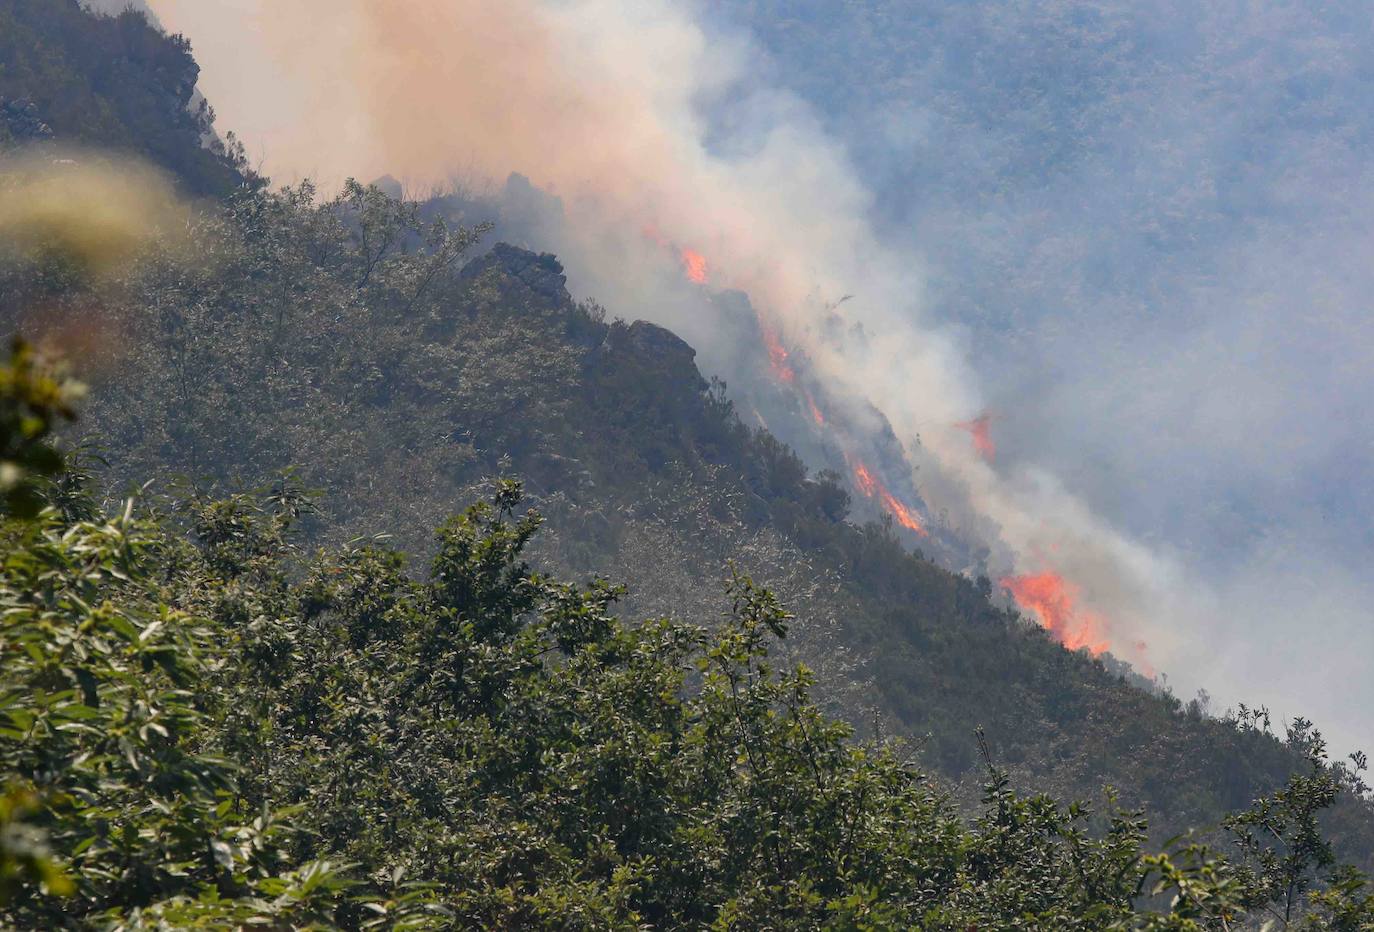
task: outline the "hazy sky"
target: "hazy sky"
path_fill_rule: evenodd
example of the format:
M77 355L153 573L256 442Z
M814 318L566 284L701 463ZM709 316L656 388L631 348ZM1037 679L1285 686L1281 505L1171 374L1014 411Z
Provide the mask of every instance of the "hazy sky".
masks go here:
M1131 602L1130 623L1161 645L1154 656L1185 693L1204 684L1223 707L1238 700L1315 718L1341 746L1374 746L1374 530L1374 322L1374 259L1369 208L1374 205L1374 28L1364 3L1176 2L877 0L863 4L728 0L706 3L511 0L509 4L318 0L153 0L166 24L192 38L222 130L235 129L277 175L416 173L436 164L494 175L516 169L568 196L584 184L627 216L652 203L695 243L722 228L717 254L744 268L766 249L783 266L753 279L778 304L805 293L807 269L829 290L859 295L846 309L892 339L882 359L837 349L828 361L834 377L880 401L900 433L990 410L999 453L993 470L965 460L951 438L920 431L943 469L1003 530L1018 570L1045 541L1100 588L1099 604ZM618 288L590 260L580 279L605 300Z
M931 264L933 313L967 328L972 363L988 396L1001 453L1048 466L1099 512L1146 543L1177 554L1215 595L1216 607L1190 632L1214 693L1316 716L1345 741L1374 746L1374 313L1374 18L1364 2L982 2L977 4L875 0L857 14L828 4L724 3L775 52L774 75L817 103L881 197L882 228ZM829 80L823 46L862 49L852 60L880 60L875 82ZM825 31L796 30L788 19L825 25Z

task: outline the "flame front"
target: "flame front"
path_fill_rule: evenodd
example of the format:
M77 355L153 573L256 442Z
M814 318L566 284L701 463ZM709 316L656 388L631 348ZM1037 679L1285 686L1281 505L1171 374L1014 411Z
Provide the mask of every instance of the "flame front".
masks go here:
M669 238L663 234L656 223L650 222L641 226L640 233L648 241L669 254L676 253L686 278L694 284L705 285L709 279L709 265L705 256L700 252L689 247L675 245Z
M823 413L817 405L812 395L808 391L805 396L813 421L819 426L825 426L826 420Z
M1104 625L1101 616L1078 607L1079 589L1055 572L1048 571L1039 574L1005 577L998 583L1009 592L1022 610L1035 616L1038 622L1057 640L1071 650L1087 649L1094 657L1103 654L1109 647L1102 629Z
M845 455L851 465L857 489L866 497L871 499L876 498L901 526L924 537L929 535L927 531L908 506L890 492L886 487L863 462Z
M771 368L774 374L780 381L790 384L795 380L795 372L790 364L788 351L783 345L776 331L760 318L759 323L760 329L767 351Z
M884 506L900 525L922 536L928 536L927 532L923 526L904 504L884 488L880 492L880 498Z
M899 525L921 536L929 536L927 531L920 520L907 505L890 492L865 464L857 460L851 460L857 487L864 496L871 499L876 498ZM758 325L768 355L770 367L778 381L791 385L796 381L796 373L792 366L789 354L776 329L759 313ZM709 265L704 255L688 247L677 247L683 273L694 284L705 285L709 277ZM662 248L672 248L668 239L660 233L656 225L648 223L641 231L644 237ZM811 416L817 426L825 426L826 419L810 392L802 390ZM755 411L760 423L764 423L762 416Z
M706 258L700 253L689 248L683 248L680 253L684 271L688 279L695 284L702 285L706 284L708 280L708 264Z
M877 487L877 482L868 469L862 462L856 462L853 467L853 470L858 488L865 496L871 498L875 495Z
M996 446L991 436L991 426L992 416L985 413L970 421L954 424L956 428L969 432L976 450L983 460L990 463L994 460L996 453Z
M689 247L674 245L670 239L661 232L655 223L648 223L641 227L641 235L661 249L677 254L684 276L691 282L698 285L706 285L710 278L710 265L704 254ZM770 367L778 381L791 384L795 381L795 371L790 363L788 350L784 347L777 331L759 313L758 320L759 328L768 354ZM812 413L818 424L824 424L824 419L812 401Z

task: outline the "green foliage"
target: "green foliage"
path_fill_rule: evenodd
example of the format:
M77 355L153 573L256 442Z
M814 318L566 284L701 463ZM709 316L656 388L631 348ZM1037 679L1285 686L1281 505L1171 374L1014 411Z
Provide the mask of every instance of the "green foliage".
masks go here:
M233 138L203 147L201 139L212 138L213 114L203 102L197 110L191 107L199 69L184 38L164 36L135 11L108 18L89 14L76 0L7 0L0 4L0 152L14 145L50 139L67 146L96 147L140 156L177 175L193 195L223 195L246 183L257 184Z
M40 480L54 478L65 473L62 456L51 444L51 435L58 422L74 418L72 403L81 387L63 378L36 358L33 348L16 338L9 361L0 367L0 494L4 512L25 517L34 517L44 501Z
M795 622L772 593L735 572L728 617L715 631L666 619L628 626L610 613L625 591L598 580L582 588L539 575L523 558L543 519L523 509L520 483L498 481L490 498L441 526L427 582L407 577L400 554L362 542L303 558L293 535L314 504L290 474L265 491L173 500L161 521L135 518L132 501L111 517L64 488L63 459L43 443L52 417L68 411L56 381L40 381L22 344L6 371L0 438L15 463L42 447L48 492L65 505L8 518L0 577L0 916L15 926L371 928L902 928L1211 929L1251 915L1275 916L1285 928L1362 929L1374 922L1364 876L1337 863L1317 818L1343 790L1364 788L1355 770L1328 767L1320 736L1300 721L1289 735L1311 770L1227 822L1242 860L1234 866L1197 844L1145 857L1146 821L1118 809L1096 833L1086 807L1019 795L991 761L983 815L971 824L890 745L857 743L848 724L826 717L812 699L813 673L776 663L772 649Z
M291 539L309 501L288 480L266 491L176 503L158 520L136 518L131 503L115 516L71 524L52 508L30 522L11 519L0 585L3 614L0 764L9 790L0 809L4 921L20 927L209 928L343 928L1222 929L1281 914L1283 929L1364 929L1374 922L1374 904L1358 871L1336 868L1314 818L1348 785L1347 772L1326 765L1318 737L1303 730L1311 769L1234 819L1236 863L1193 843L1147 857L1140 814L1112 809L1102 821L1084 806L1019 794L990 762L981 816L970 822L890 744L865 742L814 704L810 670L777 662L774 648L796 622L772 593L735 574L728 617L711 629L663 619L628 625L610 612L624 591L600 581L576 587L536 573L523 558L541 523L511 480L441 528L428 579L409 578L397 553L365 541L304 556ZM1269 827L1287 846L1282 856L1256 840L1255 826Z
M1220 816L1278 788L1302 756L1265 733L1186 712L1176 700L1136 689L1103 664L1068 652L990 603L989 591L912 554L880 526L854 527L837 476L809 476L794 453L768 435L744 428L721 392L702 381L687 345L651 325L613 322L569 299L555 260L503 246L469 259L481 229L439 223L433 208L401 203L357 183L323 201L309 184L274 193L245 193L194 220L192 259L155 260L129 274L128 288L102 295L109 328L123 337L93 352L95 393L82 435L109 458L115 483L126 488L182 474L206 495L297 464L300 483L329 491L309 525L315 544L384 532L423 562L435 551L427 532L458 502L472 499L483 477L510 468L526 477L529 496L556 524L533 543L532 563L564 575L611 573L630 584L629 603L639 614L705 618L719 610L718 580L732 559L807 614L786 648L815 669L820 693L854 721L871 722L875 705L886 727L921 741L922 762L942 778L977 782L978 754L967 737L979 724L1015 783L1085 798L1110 782L1128 805L1147 809L1156 841ZM1334 842L1349 858L1369 856L1374 816L1344 801Z
M883 526L851 527L838 476L811 476L788 448L741 425L720 387L703 382L688 346L663 330L572 303L556 260L504 246L467 261L484 230L353 182L322 203L311 185L262 193L231 148L200 148L209 112L187 113L195 69L184 42L156 35L137 15L97 20L72 3L0 2L0 147L52 136L141 152L177 173L191 191L236 194L181 224L194 245L84 284L61 269L0 268L10 329L102 309L104 334L83 361L99 373L90 429L119 477L134 484L180 471L191 475L147 515L97 507L86 462L49 443L69 392L21 348L0 380L0 446L7 501L0 542L0 924L25 928L307 928L1362 929L1374 927L1374 894L1337 852L1369 824L1361 760L1332 766L1316 733L1299 721L1282 745L1245 710L1229 723L1134 689L1100 664L1064 651L988 603L988 589L908 554ZM844 690L840 645L858 645L873 663L874 697L945 776L983 775L986 790L972 819L893 742L867 741L816 702ZM784 581L806 611L794 619L771 590L732 569L723 620L703 593L730 556ZM1203 825L1259 796L1212 831L1152 850L1142 806ZM508 479L422 544L421 537L483 477L515 463L535 494ZM624 568L636 587L559 582L548 567ZM342 540L383 522L431 566L422 580L383 538ZM1131 805L1057 802L1117 781ZM302 464L273 487L224 495L239 477L266 475ZM331 489L320 515L306 485ZM527 500L558 514L548 527Z
M203 677L209 630L162 602L144 566L158 542L155 528L137 521L128 510L115 518L66 526L52 510L25 526L13 526L0 582L3 611L3 711L0 720L0 757L8 783L28 801L26 820L70 880L69 896L58 901L44 895L44 887L20 889L9 904L10 916L30 927L50 927L76 918L121 915L147 908L168 916L207 910L205 902L272 894L271 901L289 894L293 881L277 879L284 867L276 840L288 830L270 813L246 810L236 797L231 763L199 749L207 722L197 690ZM306 895L291 903L290 914L309 915L315 901Z

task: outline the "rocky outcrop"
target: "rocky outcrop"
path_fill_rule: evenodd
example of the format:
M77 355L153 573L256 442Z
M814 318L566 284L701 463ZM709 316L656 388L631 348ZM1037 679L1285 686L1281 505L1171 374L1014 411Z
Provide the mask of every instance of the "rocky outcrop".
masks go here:
M657 369L664 378L677 389L700 393L709 387L695 364L696 350L670 330L640 319L625 327L612 327L607 342L616 355L628 355Z
M559 305L568 305L573 302L566 286L567 279L561 264L553 254L531 252L505 243L499 243L488 252L469 263L461 274L462 279L470 281L479 279L493 271L522 285L532 296L551 301Z

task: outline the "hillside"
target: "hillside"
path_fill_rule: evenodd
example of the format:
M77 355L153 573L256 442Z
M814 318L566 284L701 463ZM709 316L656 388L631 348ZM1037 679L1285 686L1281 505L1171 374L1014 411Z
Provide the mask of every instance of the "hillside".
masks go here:
M773 591L796 616L780 651L817 669L819 701L870 735L905 738L918 763L969 799L987 773L975 732L982 727L991 761L1010 772L1014 786L1097 800L1110 784L1124 806L1144 809L1155 841L1193 826L1207 832L1305 767L1308 734L1301 726L1287 743L1250 718L1212 719L1201 707L1134 686L1124 670L1067 650L994 602L989 581L961 578L910 550L887 524L852 522L850 497L834 475L810 475L795 452L737 417L728 389L699 372L692 347L660 326L617 319L569 294L558 258L486 240L484 232L434 222L436 213L357 185L323 203L307 185L274 195L243 184L234 158L199 146L209 123L187 110L196 71L187 46L149 30L138 17L93 18L68 3L0 2L0 88L9 138L74 143L140 155L176 174L187 193L220 196L204 205L183 242L86 291L39 264L8 259L0 271L5 331L57 338L75 320L111 338L85 341L75 365L93 390L68 440L87 444L109 463L88 462L111 501L153 479L150 502L203 502L237 488L315 489L320 509L294 529L305 546L337 547L385 534L417 579L436 551L433 528L490 490L492 476L515 476L547 523L522 554L558 578L604 577L627 586L621 617L730 625L732 565ZM1346 797L1326 823L1344 855L1374 861L1374 812ZM193 606L221 580L202 552L187 577L147 583L178 605ZM291 589L302 569L285 558L270 570L276 609L295 624L310 593ZM396 570L402 558L387 556L387 600L439 599ZM404 637L420 637L434 618L422 614Z
M11 144L49 140L69 149L90 146L137 155L175 175L189 194L222 196L245 182L246 168L230 137L227 147L212 135L213 114L202 100L193 107L199 70L184 39L166 36L149 25L142 15L95 16L83 10L77 0L3 0L0 4L0 153Z
M1186 590L1227 608L1201 612L1188 637L1198 647L1165 665L1173 677L1236 700L1261 681L1284 714L1317 716L1349 747L1374 741L1363 710L1374 706L1370 561L1374 492L1360 477L1371 473L1374 423L1356 401L1351 415L1317 416L1371 395L1371 340L1364 309L1374 268L1344 245L1369 240L1374 118L1369 108L1374 23L1358 0L1296 6L1276 0L1221 5L1158 0L1137 3L883 0L861 3L720 0L708 7L755 37L769 82L798 94L845 149L871 191L874 223L931 267L930 315L965 332L1005 465L1028 461L1071 480L1076 494L1118 527L1181 558L1194 578ZM1284 694L1288 670L1321 669L1348 689ZM1287 638L1295 617L1310 617L1315 637Z
M978 816L964 816L891 743L864 741L815 705L806 667L776 663L775 649L793 620L772 594L738 573L729 581L730 613L711 628L663 619L628 624L611 612L622 591L603 582L574 586L534 571L522 558L543 519L524 507L519 483L507 481L437 529L435 555L423 581L402 573L403 556L379 542L355 542L302 556L293 530L311 502L289 479L262 494L172 498L170 513L99 510L84 478L49 445L52 428L72 416L76 390L20 344L0 367L0 462L8 485L0 510L0 602L4 608L0 726L4 829L0 836L0 919L13 928L338 929L920 929L1025 928L1109 932L1223 929L1277 918L1288 929L1355 930L1374 924L1374 898L1359 871L1338 865L1318 820L1339 796L1359 786L1304 733L1306 767L1279 791L1226 820L1231 858L1186 841L1146 855L1145 821L1110 803L1103 813L1016 791L989 760Z
M1028 784L1092 798L1110 783L1126 805L1143 805L1163 838L1187 826L1205 826L1282 783L1299 758L1276 739L1135 687L1087 655L1071 653L991 602L989 584L956 576L911 553L883 525L847 523L848 494L829 476L809 476L798 458L765 432L741 425L722 387L707 384L685 343L653 324L603 320L601 310L571 300L556 259L500 245L465 265L461 256L474 237L458 230L429 235L434 251L382 253L378 244L420 237L414 208L358 187L338 203L313 204L308 191L240 197L205 225L195 267L154 266L107 306L121 340L83 361L95 390L81 436L110 461L111 488L182 475L204 490L262 483L291 466L303 486L323 490L314 535L335 542L384 532L405 551L427 554L430 527L479 493L485 476L521 475L550 529L533 551L539 563L567 576L605 575L630 586L629 610L637 615L718 616L729 560L775 591L797 612L796 649L818 669L827 695L857 722L882 712L882 730L912 738L926 764L951 782L977 772L976 727L984 727L994 758ZM1369 837L1369 811L1353 807L1340 819L1340 835Z

